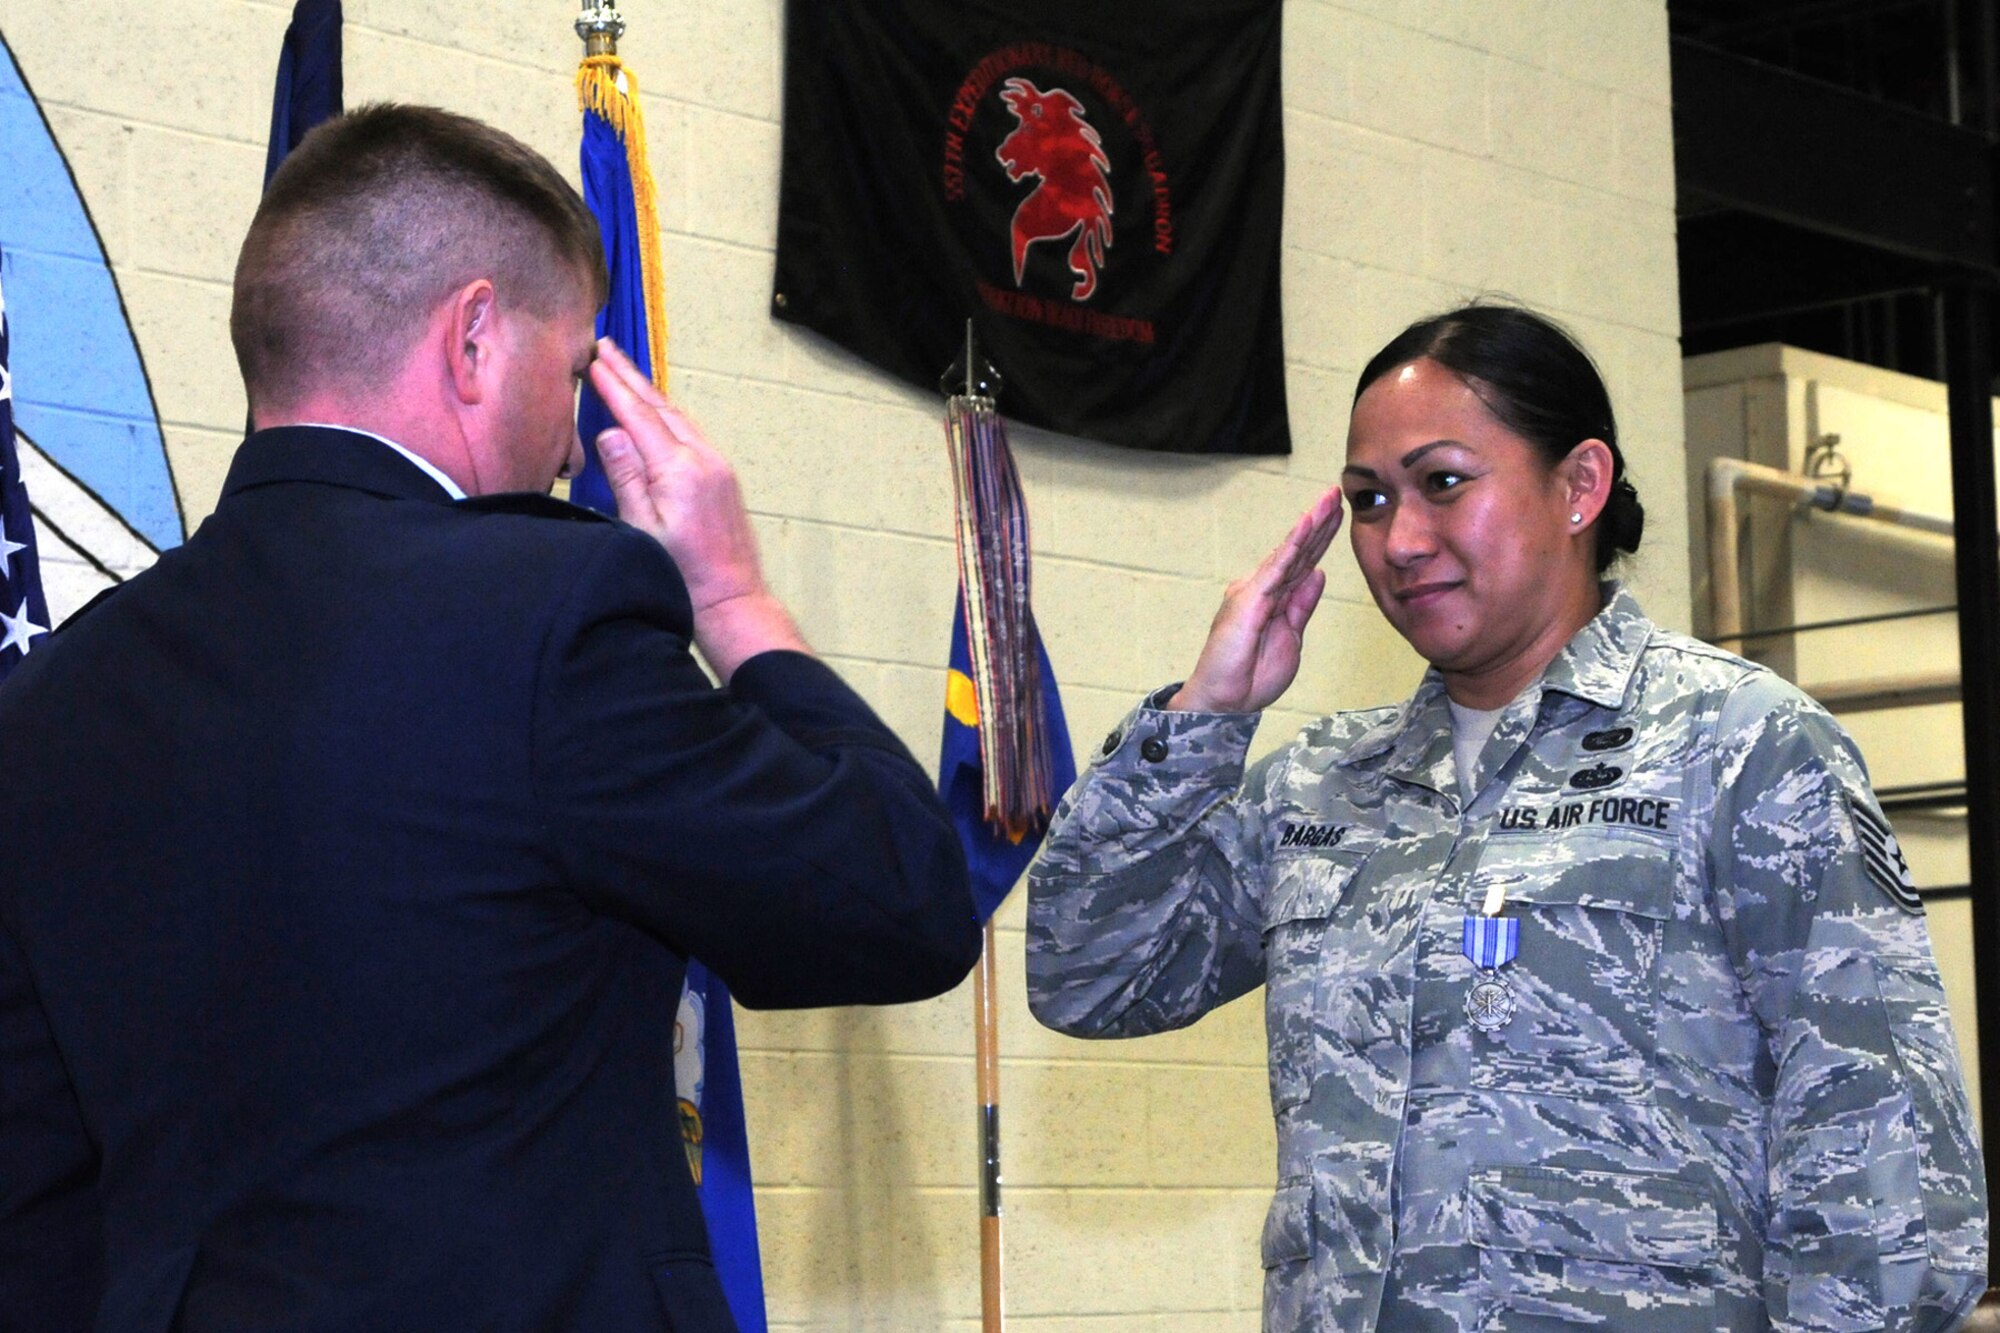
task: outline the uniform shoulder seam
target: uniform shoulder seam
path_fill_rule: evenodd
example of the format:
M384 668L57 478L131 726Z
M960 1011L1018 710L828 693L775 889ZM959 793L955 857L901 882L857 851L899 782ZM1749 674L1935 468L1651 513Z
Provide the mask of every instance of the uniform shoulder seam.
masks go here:
M1642 654L1661 653L1674 653L1703 659L1736 669L1739 679L1764 675L1777 675L1770 667L1744 658L1726 649L1691 636L1657 629L1642 650Z
M502 514L584 524L611 524L617 522L611 516L546 495L532 492L508 492L469 497L455 502L452 507L462 512L482 514Z

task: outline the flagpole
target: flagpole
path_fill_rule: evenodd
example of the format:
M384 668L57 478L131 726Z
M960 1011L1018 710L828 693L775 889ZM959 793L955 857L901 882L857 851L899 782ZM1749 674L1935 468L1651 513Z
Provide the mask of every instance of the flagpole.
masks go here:
M999 1080L995 928L990 916L983 926L984 940L974 979L977 1082L982 1171L980 1232L981 1254L982 1327L984 1333L1000 1333L1004 1324L1002 1293L1002 1230L1000 1196Z
M584 203L598 221L610 292L596 325L597 334L614 339L663 393L667 386L667 331L657 191L649 163L637 78L618 55L618 41L627 29L614 0L581 0L573 27L585 47L576 78L582 133L578 159ZM769 1326L758 1241L755 1199L731 998L724 980L691 956L672 1012L655 1015L655 1022L675 1028L671 1121L655 1128L662 1144L679 1139L706 1230L716 1276L734 1328L743 1333L765 1333ZM585 466L570 486L571 503L615 515L615 500L593 444L615 420L586 380L579 394L577 431L585 447ZM698 1321L705 1327L723 1322L704 1313Z

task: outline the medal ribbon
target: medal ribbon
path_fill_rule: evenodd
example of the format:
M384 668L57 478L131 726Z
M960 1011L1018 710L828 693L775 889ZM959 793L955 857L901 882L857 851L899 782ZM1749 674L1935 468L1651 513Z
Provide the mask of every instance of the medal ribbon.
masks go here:
M1519 920L1499 916L1505 901L1505 884L1497 880L1489 886L1480 915L1465 917L1463 924L1463 953L1479 967L1490 970L1506 965L1517 956L1519 944Z
M1520 920L1491 916L1472 916L1463 921L1463 953L1482 969L1496 969L1512 961L1518 953Z

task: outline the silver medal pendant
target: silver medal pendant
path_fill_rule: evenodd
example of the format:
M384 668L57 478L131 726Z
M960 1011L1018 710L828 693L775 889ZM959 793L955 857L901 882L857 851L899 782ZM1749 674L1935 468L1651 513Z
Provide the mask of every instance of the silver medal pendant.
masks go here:
M1515 1016L1516 1002L1511 990L1499 976L1489 972L1474 983L1465 996L1464 1007L1469 1020L1473 1026L1484 1032L1490 1033L1498 1031L1509 1025Z

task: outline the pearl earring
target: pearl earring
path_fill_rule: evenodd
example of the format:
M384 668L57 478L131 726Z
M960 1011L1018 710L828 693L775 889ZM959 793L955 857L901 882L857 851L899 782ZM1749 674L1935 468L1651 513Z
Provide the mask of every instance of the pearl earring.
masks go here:
M1578 512L1573 512L1570 516L1570 520L1572 524L1580 524L1582 521L1582 515Z

